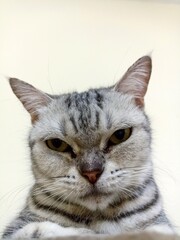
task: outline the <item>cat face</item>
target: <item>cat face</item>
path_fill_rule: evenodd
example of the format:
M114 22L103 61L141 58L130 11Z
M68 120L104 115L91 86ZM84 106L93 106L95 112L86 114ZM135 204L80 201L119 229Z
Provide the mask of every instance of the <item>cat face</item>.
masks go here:
M151 59L147 56L138 60L127 72L120 81L113 88L96 89L92 89L86 92L66 94L57 96L51 96L41 92L30 85L16 79L10 79L10 83L14 92L22 102L26 109L30 112L33 125L30 135L29 140L31 151L33 173L37 182L54 195L59 196L63 199L69 200L93 210L106 208L107 206L123 196L127 196L133 193L133 189L144 183L151 173L150 148L150 139L151 141L149 121L143 110L143 98L146 92L151 70Z

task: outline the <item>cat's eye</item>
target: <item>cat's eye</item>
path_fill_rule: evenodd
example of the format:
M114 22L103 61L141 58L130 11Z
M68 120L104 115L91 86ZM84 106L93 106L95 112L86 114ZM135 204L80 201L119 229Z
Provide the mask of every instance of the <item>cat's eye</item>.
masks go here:
M48 148L50 148L52 150L60 152L70 152L72 150L70 146L65 142L57 138L53 138L55 139L50 139L45 141L46 144Z
M121 129L114 132L110 138L108 142L109 147L111 145L116 145L121 143L127 140L130 136L132 132L132 128L128 128L124 129Z

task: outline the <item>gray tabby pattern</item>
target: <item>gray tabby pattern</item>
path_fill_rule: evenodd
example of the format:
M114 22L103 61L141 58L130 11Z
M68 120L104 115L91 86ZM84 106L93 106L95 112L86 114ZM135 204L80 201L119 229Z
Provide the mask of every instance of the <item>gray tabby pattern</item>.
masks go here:
M173 232L172 227L164 212L159 191L153 177L153 168L151 158L151 131L149 119L144 111L144 99L151 73L151 60L150 56L143 56L130 67L122 78L115 86L107 88L91 89L85 92L57 95L49 95L20 80L13 78L9 79L12 90L22 103L31 116L32 126L29 138L29 146L31 151L32 169L35 179L35 183L30 192L24 208L17 217L5 230L3 238L37 238L87 234L123 234L128 232L151 231Z

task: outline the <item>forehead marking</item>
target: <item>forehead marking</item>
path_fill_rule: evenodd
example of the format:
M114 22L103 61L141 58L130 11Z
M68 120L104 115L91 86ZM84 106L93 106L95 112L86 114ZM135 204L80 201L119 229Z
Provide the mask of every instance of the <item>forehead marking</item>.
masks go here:
M96 106L98 106L102 111L103 107L103 95L97 90L94 90L94 89L87 92L79 93L75 92L71 94L68 94L64 102L67 108L67 112L69 112L69 119L71 122L74 129L75 133L77 133L79 129L80 129L86 132L89 128L89 126L92 130L92 128L97 129L100 127L100 117L101 111L98 111Z
M70 118L70 120L74 129L75 133L79 132L78 131L78 129L76 125L75 119L73 115L71 115Z
M103 98L102 94L101 94L96 90L94 90L94 92L96 95L95 96L96 102L99 107L99 108L103 109Z

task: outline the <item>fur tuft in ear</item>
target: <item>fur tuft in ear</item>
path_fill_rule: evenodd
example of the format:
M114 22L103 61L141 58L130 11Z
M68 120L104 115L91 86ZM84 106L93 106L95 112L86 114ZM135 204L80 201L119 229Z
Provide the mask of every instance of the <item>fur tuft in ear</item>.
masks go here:
M52 100L48 95L41 91L37 89L31 85L25 82L15 78L9 78L9 82L12 89L14 93L19 99L24 106L26 110L30 113L32 122L33 124L38 118L38 110L43 107L47 106Z
M144 56L135 62L127 71L121 79L115 86L115 91L121 92L129 94L133 96L138 106L143 107L144 105L144 97L146 93L150 77L151 76L152 64L151 58L148 56Z

